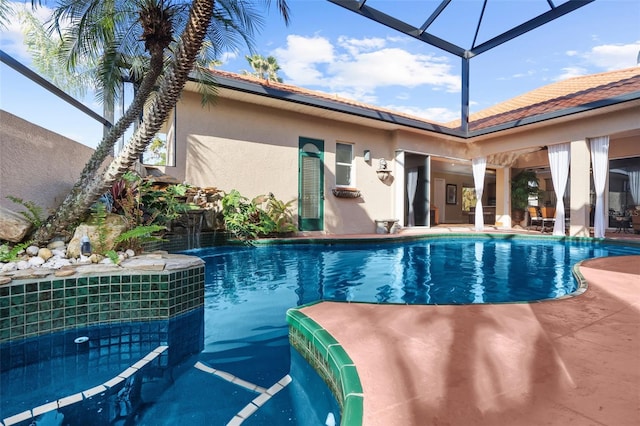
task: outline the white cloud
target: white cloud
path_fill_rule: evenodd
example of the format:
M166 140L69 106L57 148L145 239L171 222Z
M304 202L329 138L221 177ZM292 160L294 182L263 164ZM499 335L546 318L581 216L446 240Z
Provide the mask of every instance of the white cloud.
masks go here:
M561 69L562 73L559 75L553 78L554 81L558 81L589 74L589 70L585 68L576 66L574 67L566 67Z
M452 71L452 67L446 58L432 54L416 54L395 46L394 40L389 38L359 38L339 37L335 44L326 38L319 36L307 37L296 35L288 35L286 47L275 49L272 53L277 59L285 75L287 83L304 87L315 86L324 91L368 103L375 103L377 97L376 91L384 87L399 87L412 89L423 86L429 86L433 89L454 93L460 91L460 79Z
M2 30L2 34L0 38L0 48L16 59L22 62L28 62L32 58L23 42L24 37L19 19L14 15L9 21L6 29ZM23 9L30 10L41 22L45 22L52 16L52 9L45 6L41 6L33 10L25 4L20 2L10 2L13 10L16 12Z
M640 50L640 40L633 43L623 44L612 44L595 46L588 52L584 54L584 59L589 63L607 71L632 67L637 64L637 61Z
M288 82L297 85L304 86L315 85L324 86L326 80L320 68L324 65L334 62L334 49L327 39L318 36L310 37L303 37L295 35L289 35L287 38L287 44L286 48L277 48L272 53L276 58L281 68L288 78Z

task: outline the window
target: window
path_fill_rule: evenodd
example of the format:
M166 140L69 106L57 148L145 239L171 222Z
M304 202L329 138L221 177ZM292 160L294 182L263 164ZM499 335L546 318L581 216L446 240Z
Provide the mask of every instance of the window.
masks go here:
M150 143L143 154L143 158L142 160L143 164L152 165L167 165L167 134L158 133Z
M355 185L353 173L354 173L353 160L353 145L340 143L336 143L336 186L341 187L350 187Z

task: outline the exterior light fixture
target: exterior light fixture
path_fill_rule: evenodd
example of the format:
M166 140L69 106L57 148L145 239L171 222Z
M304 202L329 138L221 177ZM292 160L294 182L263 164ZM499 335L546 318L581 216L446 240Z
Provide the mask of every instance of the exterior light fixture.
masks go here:
M367 163L371 161L371 151L369 150L364 150L363 157L365 162L367 162Z

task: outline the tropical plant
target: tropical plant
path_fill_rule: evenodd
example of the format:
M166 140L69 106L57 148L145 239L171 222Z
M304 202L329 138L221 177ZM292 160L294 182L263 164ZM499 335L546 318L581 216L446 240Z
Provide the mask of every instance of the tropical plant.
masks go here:
M98 202L93 206L93 211L91 216L91 220L92 224L96 226L97 237L97 246L95 247L95 251L101 254L107 252L107 238L108 230L106 224L107 211L104 203Z
M145 152L145 156L143 161L145 164L156 165L166 165L166 140L161 139L160 137L156 136L149 145Z
M252 55L246 55L245 57L249 63L253 71L243 71L243 75L250 75L267 81L282 82L283 80L276 73L281 69L275 57L271 56L265 57L258 54L254 54Z
M264 233L265 229L262 225L262 220L263 212L258 207L254 199L250 201L247 197L242 196L236 189L224 195L221 201L222 207L222 213L226 229L231 232L237 237L244 240L257 238L259 234Z
M293 214L291 210L293 204L295 200L291 200L288 202L284 202L275 198L271 193L267 205L267 214L274 224L274 228L273 232L280 234L284 234L297 231L297 227L295 224Z
M268 236L275 234L279 235L293 232L297 230L290 210L293 200L286 203L277 199L271 194L267 196L261 195L250 200L234 189L229 193L224 195L222 199L222 213L226 229L231 232L238 238L244 240Z
M13 13L12 2L9 0L0 0L0 29L5 29L10 17Z
M97 0L66 0L54 15L57 29L63 19L72 20L72 33L75 37L70 52L71 63L80 55L93 52L103 60L100 73L110 85L102 85L108 90L116 85L115 81L122 76L109 72L119 59L130 56L121 55L117 48L127 45L123 41L125 35L131 34L142 39L145 50L150 53L150 65L140 85L150 85L150 89L137 92L128 111L106 136L96 151L116 141L132 123L132 116L137 116L149 98L140 124L118 156L103 171L99 172L102 161L90 160L77 183L58 209L35 233L36 242L45 242L81 218L95 201L103 194L136 162L167 119L191 73L206 36L210 35L214 52L219 52L221 42L239 36L250 45L254 28L254 20L259 18L252 9L252 2L232 0L195 0L191 2L165 2L161 0L130 0L116 3ZM279 11L287 24L289 20L289 12L286 0L277 0ZM109 18L114 21L123 32L110 30ZM136 19L128 21L124 19L126 10L132 12ZM115 5L124 7L120 13L113 13ZM182 30L181 34L173 43L175 30ZM157 87L156 96L150 96L152 87ZM185 19L173 19L179 15ZM270 1L265 0L268 7Z
M20 253L24 251L30 244L31 246L31 241L27 241L17 244L13 245L13 247L7 244L0 245L0 262L11 262L17 260Z
M116 247L129 248L137 252L142 250L143 244L152 242L167 241L156 234L167 229L163 226L159 225L145 225L143 226L138 226L122 233L115 239Z
M115 182L109 193L113 198L114 212L123 216L131 228L142 225L157 224L163 226L169 226L175 220L190 210L198 207L186 201L186 194L190 187L184 184L172 184L163 189L154 188L153 181L148 179L144 179L132 172L126 172L119 181Z
M529 203L530 198L539 196L539 181L535 172L530 170L523 170L511 179L511 201L512 209L525 210Z
M43 211L42 207L31 201L26 201L18 197L9 195L5 197L13 202L22 206L26 208L27 210L18 213L23 217L36 228L42 225L43 221Z

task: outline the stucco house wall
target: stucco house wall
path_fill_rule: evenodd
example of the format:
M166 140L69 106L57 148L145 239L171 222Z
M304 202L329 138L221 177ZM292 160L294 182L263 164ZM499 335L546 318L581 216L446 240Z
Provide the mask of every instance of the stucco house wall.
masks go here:
M6 196L14 196L34 203L43 208L45 215L58 206L77 180L84 166L94 150L86 146L24 120L0 109L0 206L15 211L24 211L23 207L10 201Z
M324 140L324 225L326 232L334 234L375 231L374 219L393 218L393 187L390 181L382 182L378 179L376 172L380 158L386 158L393 173L394 148L390 132L369 128L288 111L271 109L220 97L212 108L201 107L198 95L187 92L177 107L176 133L177 137L176 152L177 166L165 168L165 172L196 186L213 186L226 192L235 189L248 198L270 193L284 201L296 200L293 211L297 211L298 183L298 146L300 137ZM336 143L353 144L355 171L355 187L361 191L362 197L355 199L336 198L332 193L335 183L335 157ZM370 150L372 157L370 162L364 162L364 150Z
M588 139L603 135L610 136L610 159L640 155L638 120L639 106L637 101L596 109L467 138L444 134L294 103L253 92L223 88L214 105L202 108L199 95L187 89L178 105L168 133L175 134L175 167L166 167L166 172L189 183L200 186L214 186L226 192L236 189L249 198L262 194L272 193L280 200L298 202L298 144L301 137L324 140L324 233L336 234L373 232L375 219L397 218L403 223L406 212L406 168L425 163L425 159L451 160L467 165L467 175L432 169L429 179L433 195L435 179L458 186L456 205L446 204L437 207L443 211L447 223L468 223L468 213L461 210L462 187L473 186L471 159L486 156L491 177L486 179L483 205L487 207L489 196L495 204L497 225L510 227L510 178L515 169L530 167L548 167L548 156L543 147L569 141L573 146L571 180L572 200L572 218L579 224L574 231L583 235L588 231L585 218L581 218L587 210L589 174ZM356 199L340 199L333 196L336 143L353 144L355 185L363 195ZM379 158L385 158L391 171L391 178L382 183L376 176ZM371 152L371 161L365 162L363 157L365 149ZM272 89L267 83L264 87L267 92Z

